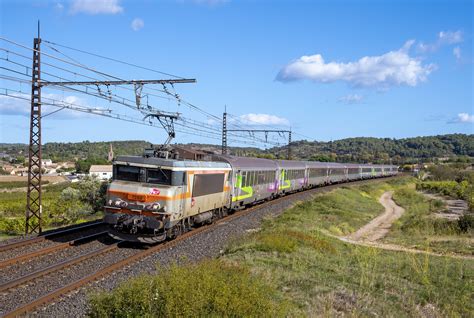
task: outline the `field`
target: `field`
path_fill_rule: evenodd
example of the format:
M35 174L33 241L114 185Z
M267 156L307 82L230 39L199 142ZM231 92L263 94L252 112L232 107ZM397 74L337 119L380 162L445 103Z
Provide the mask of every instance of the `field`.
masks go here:
M258 302L248 301L244 312L235 312L235 316L422 316L435 317L439 316L468 317L474 314L472 298L474 291L474 262L472 258L457 258L420 253L390 251L379 248L349 244L338 238L353 232L384 210L377 200L384 191L391 190L398 193L398 200L409 209L412 203L403 201L404 195L401 189L413 191L413 179L398 179L387 182L382 181L362 186L347 186L329 193L317 195L312 201L298 203L278 218L266 220L261 227L244 238L231 243L220 259L177 267L173 264L170 271L161 267L159 276L146 276L124 284L111 293L102 293L91 296L92 307L91 316L119 316L125 312L130 316L153 316L168 315L190 317L194 315L203 316L222 316L223 303L233 308L249 295ZM199 273L199 277L212 277L217 267L221 276L215 283L212 279L196 279L188 273ZM234 316L232 312L226 311L225 316ZM179 307L172 299L180 299ZM133 295L134 303L126 302ZM242 273L237 280L234 272ZM245 291L243 296L238 290ZM233 287L237 283L238 291Z
M42 196L43 213L42 217L43 221L43 230L87 221L101 217L101 213L105 191L105 185L96 180L87 179L74 185L69 183L47 184L43 187ZM0 191L0 239L22 234L24 229L26 202L26 191L7 191L18 186L21 181L1 182L0 184L3 191Z

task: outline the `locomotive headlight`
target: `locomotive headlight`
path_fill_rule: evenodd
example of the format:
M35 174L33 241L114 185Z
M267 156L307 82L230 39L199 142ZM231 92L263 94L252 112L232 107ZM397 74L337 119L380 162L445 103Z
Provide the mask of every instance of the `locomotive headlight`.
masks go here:
M160 204L158 203L151 203L153 204L149 204L145 206L145 208L146 210L155 211L160 209Z
M128 206L128 203L125 201L121 200L117 200L114 205L118 207L124 208Z

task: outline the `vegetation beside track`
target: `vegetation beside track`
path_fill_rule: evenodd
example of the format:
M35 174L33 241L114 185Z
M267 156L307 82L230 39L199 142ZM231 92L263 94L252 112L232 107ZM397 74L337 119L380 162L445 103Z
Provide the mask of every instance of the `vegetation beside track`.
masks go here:
M211 316L263 316L268 315L259 304L270 304L276 300L280 306L270 315L309 316L319 315L388 316L471 316L474 312L471 296L474 292L474 261L470 260L383 250L371 247L352 245L339 240L332 235L349 234L384 210L377 200L384 191L413 187L413 179L403 178L390 181L381 181L359 186L346 186L328 193L316 195L313 200L299 203L276 218L267 220L253 233L230 244L221 258L194 265L174 266L170 269L160 268L158 276L146 276L127 282L113 292L96 294L91 299L91 316L119 316L123 313L133 316L163 316L163 308L172 308L173 312L165 312L166 315L189 317L198 315ZM246 301L245 312L233 311L232 307L223 312L218 305L234 301L248 293L259 302ZM233 281L234 273L243 273L245 278L237 284L245 293L239 297L227 291L231 286L223 285L222 281ZM208 280L214 275L220 275L218 279ZM263 290L257 286L267 286ZM178 311L182 303L183 311Z
M92 299L91 306L92 306L91 317L233 317L286 317L292 307L289 301L285 300L278 292L274 286L261 279L256 279L251 273L250 269L244 266L233 265L219 260L209 260L196 264L192 264L185 266L172 265L158 276L145 275L123 284L111 293L96 294Z
M43 208L43 213L42 217L44 230L61 226L76 224L95 219L100 217L105 198L106 185L95 179L87 178L79 182L72 184L68 183L56 184L51 184L43 188L42 200ZM26 204L26 192L0 192L0 237L5 237L22 234L24 231L24 219Z

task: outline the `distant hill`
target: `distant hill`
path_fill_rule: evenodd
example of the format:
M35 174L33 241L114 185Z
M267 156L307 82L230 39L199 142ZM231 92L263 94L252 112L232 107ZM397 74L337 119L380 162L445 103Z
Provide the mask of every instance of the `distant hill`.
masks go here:
M308 141L304 140L291 142L293 159L346 162L392 162L397 164L457 157L474 157L474 135L456 134L398 139L362 137L350 138L328 142ZM132 140L130 141L93 142L86 141L77 143L46 143L43 147L43 158L50 158L54 161L60 161L93 158L106 159L111 143L115 155L139 155L143 153L143 149L150 146L150 142ZM229 153L244 156L253 156L275 158L286 158L287 152L287 147L276 147L265 150L248 147L229 147ZM15 156L27 156L27 144L0 144L0 151ZM185 146L197 149L220 152L220 145L191 143Z
M474 135L456 134L443 135L399 139L360 137L350 138L328 142L323 142L297 141L292 143L292 152L295 159L303 159L325 161L352 162L366 163L367 162L388 162L391 160L395 163L424 161L445 158L464 156L474 157ZM280 157L286 156L286 147L272 148L268 152Z

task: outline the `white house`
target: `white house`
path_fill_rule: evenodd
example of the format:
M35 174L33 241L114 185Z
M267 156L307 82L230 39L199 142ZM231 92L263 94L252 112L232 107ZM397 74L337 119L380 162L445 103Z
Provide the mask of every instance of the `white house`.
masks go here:
M107 180L111 178L112 178L112 171L113 166L111 165L91 165L89 172L90 176L94 176L98 178L100 180Z
M51 166L52 164L52 160L50 159L42 159L41 162L42 166Z

